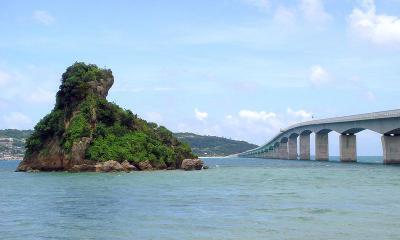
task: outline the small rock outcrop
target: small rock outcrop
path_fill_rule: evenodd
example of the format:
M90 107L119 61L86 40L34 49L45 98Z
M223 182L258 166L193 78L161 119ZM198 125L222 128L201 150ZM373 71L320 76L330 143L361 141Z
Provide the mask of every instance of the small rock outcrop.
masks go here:
M123 167L124 171L128 172L132 171L136 171L138 170L136 166L132 165L127 161L126 160L122 162L121 165Z
M169 169L180 169L183 159L196 158L188 145L180 141L167 129L154 123L150 123L140 118L129 110L122 109L117 105L106 100L108 93L114 82L114 78L111 69L102 69L92 64L87 64L78 62L67 68L66 72L62 75L61 84L56 96L55 108L35 126L33 133L26 141L26 152L23 160L18 167L16 171L65 171L76 172L91 171L102 172Z
M198 159L185 159L182 161L181 168L182 169L186 171L196 170L200 170L202 169L204 164L202 160Z
M144 160L146 161L142 161L138 163L138 166L141 171L147 171L145 170L149 171L154 170L153 166L152 166L150 161L148 160Z
M97 169L101 171L99 172L106 172L119 171L123 171L125 170L122 165L119 162L112 160L108 161L107 161L101 164L100 168Z

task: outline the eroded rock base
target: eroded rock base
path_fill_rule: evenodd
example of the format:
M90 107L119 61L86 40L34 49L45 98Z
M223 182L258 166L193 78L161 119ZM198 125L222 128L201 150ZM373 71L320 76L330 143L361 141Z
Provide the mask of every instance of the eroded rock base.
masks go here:
M37 168L27 165L21 164L16 171L25 172L53 171L83 172L122 172L141 171L164 170L175 170L176 168L172 167L168 167L164 165L153 164L148 160L140 162L137 164L132 164L127 161L120 163L113 160L103 162L98 162L86 161L79 164L75 164L71 166L58 167L52 170L46 167L41 166ZM203 161L199 159L186 159L182 161L181 169L186 171L195 170L208 169L208 167L204 165Z

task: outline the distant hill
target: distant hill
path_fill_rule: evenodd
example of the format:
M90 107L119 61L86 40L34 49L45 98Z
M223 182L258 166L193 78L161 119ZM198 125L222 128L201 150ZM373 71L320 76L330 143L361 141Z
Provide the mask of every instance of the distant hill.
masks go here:
M211 136L207 136L199 135L192 133L174 133L175 137L184 142L190 145L194 153L199 156L226 156L242 152L251 149L258 147L257 145L242 141L233 140L221 137ZM0 159L4 154L11 155L15 155L22 156L25 151L25 140L32 134L33 130L26 130L8 129L0 130ZM10 142L4 138L11 138L14 140Z
M5 130L0 130L0 138L10 138L21 139L25 139L29 137L32 134L33 130L26 130L8 129L3 129Z
M31 135L33 131L31 130L22 130L10 129L6 129L4 130L0 130L0 159L22 159L23 156L25 152L25 143L27 138Z
M233 140L221 137L211 136L204 136L186 132L184 133L174 133L175 137L184 142L188 143L191 147L193 152L200 157L205 156L226 156L242 152L251 149L258 147L257 145L248 143L249 142Z

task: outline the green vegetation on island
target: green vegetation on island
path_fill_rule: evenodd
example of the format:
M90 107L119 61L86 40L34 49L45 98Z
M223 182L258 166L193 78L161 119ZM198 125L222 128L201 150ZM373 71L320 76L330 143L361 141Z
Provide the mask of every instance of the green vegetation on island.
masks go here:
M207 156L225 156L249 150L257 147L258 146L247 142L234 140L221 137L199 135L191 133L172 133L176 138L182 142L186 143L191 147L194 154L204 157ZM9 156L13 159L21 159L25 151L25 141L33 132L33 130L4 129L6 130L0 130L0 156ZM106 149L111 146L105 145L106 141L99 141L95 148ZM103 155L93 158L103 159L103 160L112 158L112 156L104 157L107 155ZM125 141L125 138L116 138L116 141ZM148 124L154 124L153 122Z
M41 170L67 170L75 165L90 164L90 162L104 162L110 160L114 160L118 162L128 161L131 165L137 165L143 161L149 162L154 168L162 169L167 168L179 168L183 159L190 158L196 158L187 144L181 142L167 129L154 123L150 123L140 118L129 110L124 110L117 105L106 100L106 96L114 81L111 70L98 68L95 64L76 63L70 66L62 76L61 85L56 97L55 108L36 125L32 134L26 141L26 152L24 160L18 168L23 171L29 168Z
M221 137L211 136L204 136L186 132L184 133L174 133L175 137L191 146L193 152L197 155L201 157L210 156L226 156L234 154L243 152L258 147L257 145L248 143L248 142L229 139Z

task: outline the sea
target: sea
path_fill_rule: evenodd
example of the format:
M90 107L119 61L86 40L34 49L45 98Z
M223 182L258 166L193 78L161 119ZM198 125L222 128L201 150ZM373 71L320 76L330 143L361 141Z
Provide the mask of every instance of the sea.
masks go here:
M20 161L0 161L0 239L10 240L17 239L31 240L36 239L102 239L106 240L121 239L125 240L146 239L180 239L184 240L199 239L239 239L244 240L259 239L294 240L345 239L370 240L400 239L400 166L382 165L382 157L359 157L359 163L339 163L337 157L328 162L313 161L230 158L207 158L203 160L211 169L199 171L167 171L116 173L81 173L47 172L29 173L13 172Z

